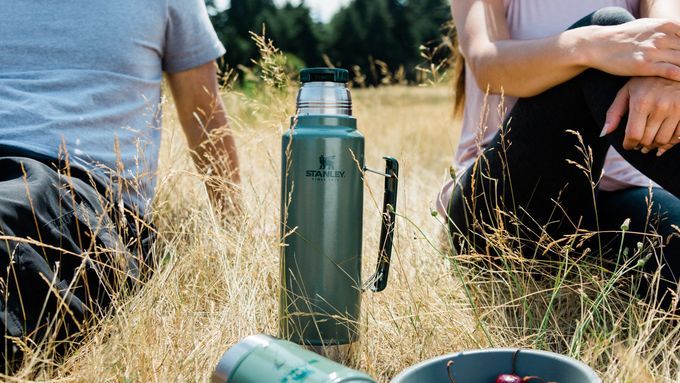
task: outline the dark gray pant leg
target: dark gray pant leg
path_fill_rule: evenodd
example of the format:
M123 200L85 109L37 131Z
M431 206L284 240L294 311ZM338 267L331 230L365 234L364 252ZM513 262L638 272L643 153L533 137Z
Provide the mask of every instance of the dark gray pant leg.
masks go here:
M0 330L4 330L4 341L0 350L0 357L10 365L21 361L21 351L10 337L15 337L28 344L39 343L48 336L61 343L55 350L59 353L64 352L73 336L77 336L90 318L106 309L110 301L110 295L121 281L127 280L125 274L134 270L134 261L129 257L113 223L107 214L105 199L90 185L81 179L64 177L47 164L32 159L19 157L0 157L0 235L4 236L0 243L0 273L3 283L0 292Z

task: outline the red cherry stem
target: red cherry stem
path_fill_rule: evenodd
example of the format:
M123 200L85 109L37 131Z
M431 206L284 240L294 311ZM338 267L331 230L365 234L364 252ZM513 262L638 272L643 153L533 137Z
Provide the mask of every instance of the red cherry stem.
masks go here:
M517 375L517 371L516 367L517 363L517 358L521 350L521 348L518 348L513 355L512 360L512 374L513 374Z
M537 376L526 376L521 380L525 383L530 382L535 380L540 382L541 383L546 383L543 379Z
M446 365L447 372L448 378L449 379L451 383L457 383L453 377L452 375L451 368L454 363L454 361L453 360L449 360Z
M541 383L557 383L555 382L547 382L543 379L537 376L524 376L526 377L522 378L522 382L527 383L535 380Z

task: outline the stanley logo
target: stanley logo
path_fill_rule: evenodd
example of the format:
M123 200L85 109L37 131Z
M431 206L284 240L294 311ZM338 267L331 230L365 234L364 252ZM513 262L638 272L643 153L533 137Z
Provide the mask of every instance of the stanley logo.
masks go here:
M315 180L338 179L344 178L346 172L339 170L335 170L335 155L331 156L326 156L322 154L319 157L319 168L315 170L307 170L305 175L308 177L314 178Z
M328 156L320 155L319 159L320 165L319 169L322 170L333 170L335 166L334 165L335 157L337 156Z

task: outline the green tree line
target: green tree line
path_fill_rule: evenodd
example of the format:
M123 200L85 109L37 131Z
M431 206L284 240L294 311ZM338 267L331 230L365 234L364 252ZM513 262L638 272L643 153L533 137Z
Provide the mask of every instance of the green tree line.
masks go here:
M250 37L249 32L261 33L264 24L267 35L295 67L332 65L349 69L353 76L368 85L377 85L397 72L403 81L414 81L417 77L417 66L427 61L420 53L427 52L436 63L445 60L449 53L441 48L446 24L450 18L448 0L354 0L335 14L328 24L313 21L309 9L303 2L297 6L287 3L280 7L276 6L273 0L231 0L228 9L217 9L212 0L206 0L214 27L227 49L223 66L236 69L252 66L252 60L258 57L257 48Z

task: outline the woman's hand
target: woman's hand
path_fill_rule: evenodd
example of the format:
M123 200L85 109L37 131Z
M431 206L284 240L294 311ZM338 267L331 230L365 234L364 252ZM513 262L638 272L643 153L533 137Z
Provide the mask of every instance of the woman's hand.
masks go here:
M623 76L656 76L666 78L671 80L680 81L680 22L664 19L645 18L619 25L588 27L594 28L588 52L590 66L611 74Z
M626 112L629 113L623 145L624 149L640 149L644 154L658 147L657 156L661 155L680 141L680 82L657 77L635 77L622 87L608 111L602 135L613 132L618 126Z

